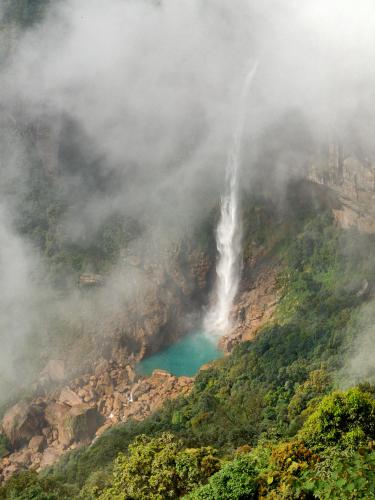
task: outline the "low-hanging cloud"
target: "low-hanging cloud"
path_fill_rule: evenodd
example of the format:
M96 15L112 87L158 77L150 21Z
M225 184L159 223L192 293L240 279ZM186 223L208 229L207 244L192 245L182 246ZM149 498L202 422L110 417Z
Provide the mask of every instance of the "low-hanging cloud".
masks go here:
M309 157L311 145L333 134L354 139L373 156L372 128L375 122L375 20L372 0L342 0L303 2L296 0L205 0L62 0L49 5L42 20L26 30L10 25L0 35L7 42L0 66L1 154L1 195L6 214L6 226L0 225L0 239L20 249L1 253L2 266L9 270L15 268L28 275L29 256L37 253L17 231L17 219L28 188L29 173L36 155L45 167L46 175L59 178L60 195L68 207L61 231L66 239L74 242L94 238L97 230L114 212L138 219L143 228L142 241L134 244L146 248L154 239L175 238L184 233L185 227L199 222L216 202L222 188L226 158L234 126L241 88L249 63L258 59L259 67L248 102L242 171L244 187L269 162L275 185L283 185ZM8 307L18 317L29 318L40 312L39 306L23 299L35 295L35 283L10 272L2 276L6 283L23 283L14 293ZM7 335L18 337L14 323L6 323ZM36 269L35 256L30 267Z

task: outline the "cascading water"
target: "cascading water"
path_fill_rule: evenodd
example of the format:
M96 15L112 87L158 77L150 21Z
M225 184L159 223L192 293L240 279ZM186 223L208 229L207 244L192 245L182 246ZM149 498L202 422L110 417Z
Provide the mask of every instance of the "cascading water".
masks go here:
M240 272L241 236L241 226L238 215L239 205L238 172L241 160L241 148L243 132L245 122L246 106L245 106L250 86L257 69L257 62L250 69L246 76L241 96L236 127L231 148L229 152L226 170L226 191L221 200L221 214L216 233L216 240L219 257L216 269L217 278L216 289L216 301L208 312L204 322L204 327L207 332L217 335L221 335L227 332L230 326L230 311L238 289Z

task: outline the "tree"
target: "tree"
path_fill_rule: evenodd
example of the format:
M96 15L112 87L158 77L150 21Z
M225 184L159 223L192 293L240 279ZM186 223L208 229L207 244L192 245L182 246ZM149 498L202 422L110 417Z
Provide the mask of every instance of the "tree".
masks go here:
M317 409L306 421L301 431L301 436L306 443L312 446L319 447L338 444L344 447L357 445L362 442L375 438L375 399L371 394L356 387L345 391L336 391L327 396L322 400Z
M244 455L228 463L218 472L210 478L208 484L198 489L186 498L192 500L248 500L255 499L257 495L258 485L258 470L256 466L255 459L249 455Z
M215 450L211 448L183 449L183 444L181 440L177 440L173 434L163 432L162 436L151 438L145 435L139 435L129 447L129 456L121 453L115 461L111 486L104 491L100 498L104 500L115 499L137 499L141 500L152 499L159 500L171 498L178 498L205 482L219 467L219 462L215 454Z

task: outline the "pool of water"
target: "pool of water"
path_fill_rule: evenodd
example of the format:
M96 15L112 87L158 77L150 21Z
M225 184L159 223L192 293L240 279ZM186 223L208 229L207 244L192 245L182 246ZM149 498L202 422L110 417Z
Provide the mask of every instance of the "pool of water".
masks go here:
M150 375L154 369L163 369L177 376L192 376L196 374L201 366L207 363L223 356L222 352L217 346L217 339L211 339L208 335L201 331L197 331L190 334L164 350L157 353L142 360L138 365L137 370L142 375Z

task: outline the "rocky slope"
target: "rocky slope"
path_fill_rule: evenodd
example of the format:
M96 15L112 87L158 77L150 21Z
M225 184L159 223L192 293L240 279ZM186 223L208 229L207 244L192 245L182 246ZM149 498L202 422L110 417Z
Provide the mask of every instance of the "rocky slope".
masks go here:
M155 370L150 377L137 377L133 363L126 359L121 362L100 359L93 371L73 380L68 384L29 400L22 400L10 408L6 413L2 422L2 431L11 446L12 451L0 461L0 480L6 480L19 469L30 468L38 471L54 463L64 452L89 443L113 425L132 419L143 419L162 405L164 401L189 392L192 386L193 379L186 377L175 377L161 370ZM55 362L57 370L61 370L61 362Z

